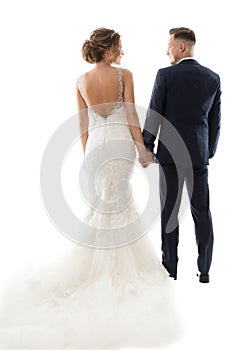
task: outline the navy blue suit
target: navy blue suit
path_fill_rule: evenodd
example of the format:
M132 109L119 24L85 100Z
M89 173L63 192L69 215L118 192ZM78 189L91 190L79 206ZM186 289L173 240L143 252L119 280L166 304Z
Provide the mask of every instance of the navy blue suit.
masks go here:
M191 210L195 225L196 240L198 248L198 268L201 273L208 273L211 266L213 246L213 232L211 214L209 208L208 168L209 159L214 156L217 146L220 128L220 115L221 99L220 79L218 75L209 69L201 65L195 59L185 59L175 65L159 70L156 77L148 111L144 127L143 134L145 145L153 153L158 132L159 137L156 157L160 166L160 185L162 240L162 262L172 276L176 276L178 258L177 251L179 236L178 215L183 185L186 184L190 200ZM172 217L173 222L168 229L168 224Z

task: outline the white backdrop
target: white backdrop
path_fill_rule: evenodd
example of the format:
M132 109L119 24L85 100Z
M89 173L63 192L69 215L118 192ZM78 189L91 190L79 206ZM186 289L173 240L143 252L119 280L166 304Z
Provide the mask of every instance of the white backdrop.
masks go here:
M204 2L170 1L166 0L160 1L145 0L141 2L122 1L112 2L103 0L95 1L54 0L42 1L10 1L1 1L0 10L1 50L0 80L1 90L1 184L1 230L0 259L1 285L3 289L11 272L23 266L35 266L46 263L63 252L71 242L59 233L49 219L43 207L40 192L40 165L44 150L50 138L58 127L77 112L75 87L77 77L92 66L82 61L80 51L83 42L94 28L103 26L112 28L122 34L122 42L125 55L122 60L122 66L131 70L134 76L136 104L147 108L156 72L160 68L170 64L166 53L169 28L177 26L188 26L194 30L197 38L196 57L198 61L219 73L222 81L222 128L217 154L210 164L210 196L215 235L214 259L211 271L211 284L202 286L194 276L196 271L196 250L192 219L188 212L181 226L179 276L177 283L177 296L181 298L185 316L185 333L181 341L168 347L169 349L224 348L230 348L231 338L231 331L227 316L233 311L231 299L232 289L230 285L233 248L233 233L231 225L231 200L232 196L231 175L231 134L232 122L230 78L232 80L231 44L232 40L230 3L225 0L218 2L208 0ZM160 255L159 226L156 226L151 235L156 249ZM82 161L82 155L78 152L76 162Z

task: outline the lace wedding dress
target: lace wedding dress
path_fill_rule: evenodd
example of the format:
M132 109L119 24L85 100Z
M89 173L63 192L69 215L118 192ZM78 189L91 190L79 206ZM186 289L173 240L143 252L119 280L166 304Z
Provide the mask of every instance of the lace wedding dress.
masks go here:
M134 203L130 183L130 179L133 173L136 154L133 140L126 121L123 94L122 72L119 67L119 98L106 118L88 105L89 123L89 133L82 177L83 195L91 208L85 220L92 234L80 245L74 243L71 249L55 263L41 269L25 280L20 279L10 286L2 298L0 314L0 349L82 349L86 347L112 347L121 346L139 347L154 346L170 342L179 334L174 298L171 294L173 282L168 278L156 255L148 236L143 234L143 225ZM81 86L81 79L78 79L78 86L84 99Z

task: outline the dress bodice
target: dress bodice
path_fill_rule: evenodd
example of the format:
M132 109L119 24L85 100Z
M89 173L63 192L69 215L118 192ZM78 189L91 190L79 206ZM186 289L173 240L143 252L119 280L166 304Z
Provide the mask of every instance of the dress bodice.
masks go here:
M124 92L124 88L122 76L122 69L117 67L119 85L118 96L117 102L111 103L113 106L110 113L105 117L98 113L94 108L94 106L90 106L84 93L82 87L82 76L79 77L77 81L77 85L81 95L85 102L87 107L89 120L88 123L88 131L89 135L86 148L86 153L95 148L97 145L104 144L108 141L117 140L127 140L132 142L132 136L130 132L128 123L127 121L125 107L123 94ZM134 145L130 146L134 148Z

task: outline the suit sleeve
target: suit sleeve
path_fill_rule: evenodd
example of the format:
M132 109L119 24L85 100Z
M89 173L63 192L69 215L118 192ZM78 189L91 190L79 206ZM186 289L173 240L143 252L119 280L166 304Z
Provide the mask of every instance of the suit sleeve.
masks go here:
M221 96L220 79L219 82L214 100L213 104L209 113L209 118L208 122L209 126L209 158L213 157L216 151L220 132L221 109Z
M162 117L164 114L164 109L166 98L166 89L165 80L161 70L160 69L157 73L149 105L143 130L143 135L144 141L146 148L153 152L155 144L154 145L158 132L160 126L162 121Z

